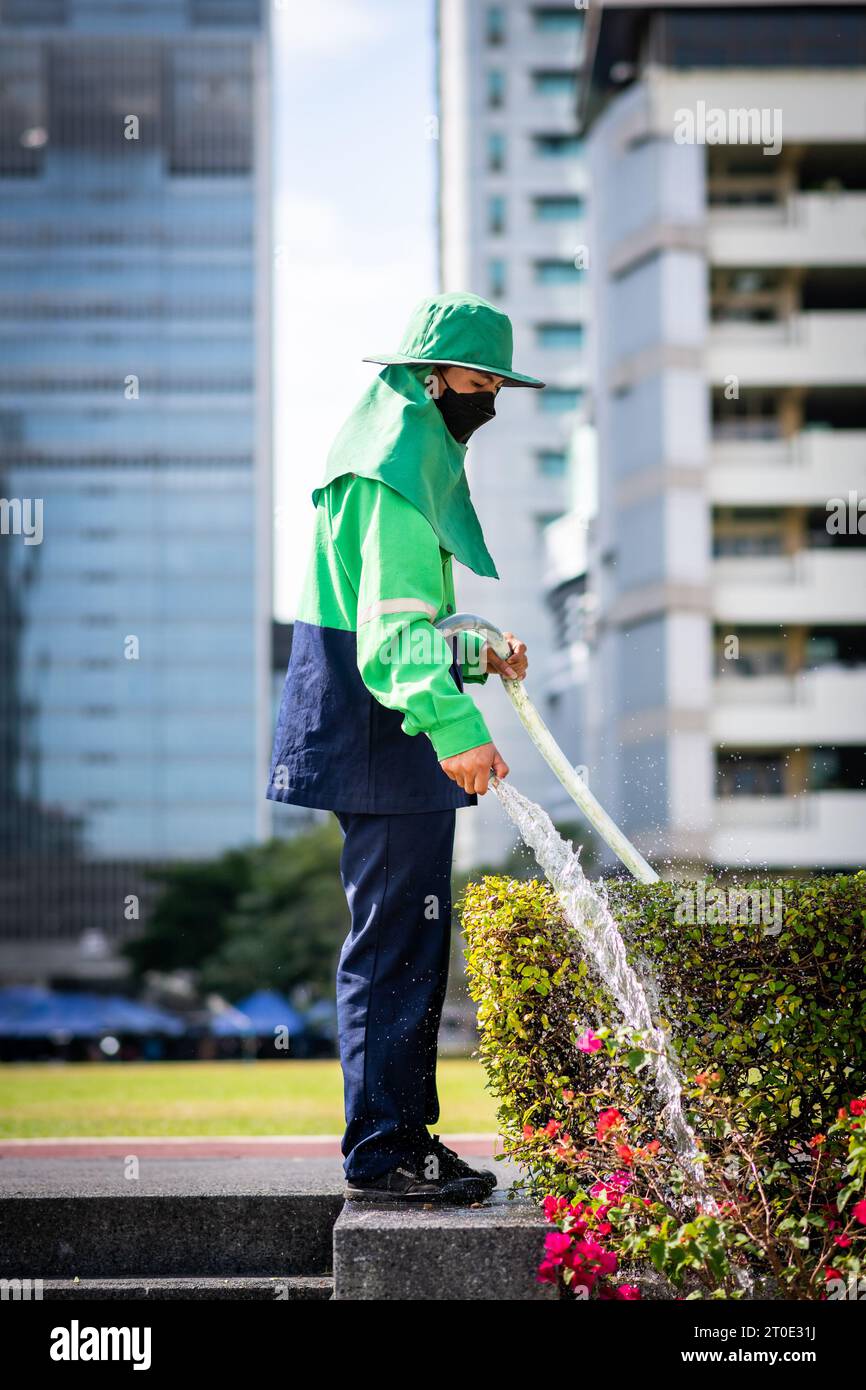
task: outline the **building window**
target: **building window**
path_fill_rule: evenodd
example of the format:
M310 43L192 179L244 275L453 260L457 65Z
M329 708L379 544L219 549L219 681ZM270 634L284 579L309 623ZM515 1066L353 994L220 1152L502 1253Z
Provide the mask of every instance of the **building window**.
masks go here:
M45 148L48 140L48 121L45 83L43 78L41 50L39 44L13 42L7 38L0 48L0 176L32 177L41 172Z
M505 77L503 72L497 69L492 69L487 72L487 104L489 109L501 109L505 103Z
M503 132L489 132L487 140L487 163L489 172L504 172L506 161L506 141Z
M576 34L582 31L584 15L573 5L569 7L553 6L543 6L535 7L533 11L533 22L536 30L550 34L564 35Z
M488 263L488 283L490 296L495 299L504 297L507 289L506 278L506 265L504 260L495 257Z
M542 196L533 199L533 209L536 219L544 221L577 220L583 215L584 203L582 198L574 196Z
M575 135L557 134L540 134L532 137L533 151L538 157L548 159L574 158L580 154L582 146L581 138Z
M864 786L864 770L866 766L866 747L853 745L841 748L817 746L810 751L809 791L842 791L861 790Z
M500 195L492 195L488 201L488 232L496 236L504 233L506 229L506 199Z
M551 323L536 325L536 342L541 347L555 349L569 349L581 347L583 342L583 326L578 323Z
M781 796L784 792L784 759L782 754L747 754L718 754L717 763L718 789L720 797L743 796Z
M190 47L180 44L170 52L168 153L170 172L176 175L237 175L250 173L252 167L253 117L253 82L249 50L243 46L217 45L204 47Z
M582 389L576 388L552 387L548 386L545 390L537 393L539 409L543 412L555 414L569 412L575 410L580 403L583 395Z
M584 271L576 266L572 260L546 259L535 262L535 278L538 283L546 285L574 284L583 278Z
M779 556L785 553L785 539L784 516L779 508L743 507L718 507L713 514L713 555L718 558L743 557Z
M567 471L567 453L563 450L541 450L536 453L536 461L537 471L543 476L553 478L563 478Z
M65 25L68 19L67 0L6 0L2 7L2 22L10 25L14 24L32 27L39 25Z
M487 43L492 46L498 46L504 44L506 37L505 14L503 5L492 5L487 7L485 33Z
M534 92L540 96L563 97L570 99L575 98L577 90L577 75L574 69L551 69L533 71L531 79Z

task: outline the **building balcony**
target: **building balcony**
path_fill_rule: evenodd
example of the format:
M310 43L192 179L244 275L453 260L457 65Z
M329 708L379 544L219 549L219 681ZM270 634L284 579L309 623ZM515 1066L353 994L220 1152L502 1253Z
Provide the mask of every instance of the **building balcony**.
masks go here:
M713 443L710 456L709 490L711 502L721 505L824 505L831 496L846 497L851 490L866 496L866 430L805 430L787 439L769 440L729 440Z
M708 254L712 265L754 267L799 265L816 266L848 266L866 263L866 193L858 192L796 194L775 206L754 206L712 207L708 213Z
M801 746L852 744L866 744L866 668L849 669L834 666L805 671L792 675L750 677L734 675L735 662L730 662L730 672L714 681L710 729L714 742L741 748L754 748L780 745Z
M726 867L824 868L831 870L859 865L863 858L864 832L866 828L866 791L825 791L804 794L797 797L766 797L736 796L716 799L713 804L714 826L710 838L710 858L714 864Z
M712 562L712 610L717 622L735 624L816 623L857 624L866 622L866 553L857 550L822 549L801 551L789 556L722 557Z
M714 385L723 386L733 375L742 386L842 385L866 383L866 310L803 312L775 322L726 322L711 324L704 361L708 378Z

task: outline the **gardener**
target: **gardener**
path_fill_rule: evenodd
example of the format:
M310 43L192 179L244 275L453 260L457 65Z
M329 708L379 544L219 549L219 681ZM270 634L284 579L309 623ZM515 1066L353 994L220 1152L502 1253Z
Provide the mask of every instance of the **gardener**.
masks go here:
M399 354L365 359L385 366L346 421L329 454L324 482L315 492L315 539L297 619L274 743L268 798L335 812L345 836L340 869L352 919L337 973L337 1008L346 1115L343 1149L349 1198L467 1203L485 1198L497 1183L493 1173L474 1171L427 1130L440 1114L435 1077L437 1036L447 981L451 928L451 873L456 809L476 804L491 776L509 772L462 681L484 681L488 669L512 679L526 675L525 645L509 633L510 658L503 662L476 637L459 659L433 624L454 611L452 555L481 576L498 577L471 500L464 469L467 440L492 417L501 386L541 387L544 383L512 371L512 331L508 316L472 294L446 294L427 299L413 313Z

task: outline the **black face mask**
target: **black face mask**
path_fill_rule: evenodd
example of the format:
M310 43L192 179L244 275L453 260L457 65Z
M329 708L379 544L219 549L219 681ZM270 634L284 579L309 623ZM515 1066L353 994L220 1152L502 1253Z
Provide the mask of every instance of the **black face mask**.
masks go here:
M464 393L457 392L445 383L445 387L435 399L448 430L459 443L465 444L473 433L481 426L495 417L495 393L491 391L479 391Z

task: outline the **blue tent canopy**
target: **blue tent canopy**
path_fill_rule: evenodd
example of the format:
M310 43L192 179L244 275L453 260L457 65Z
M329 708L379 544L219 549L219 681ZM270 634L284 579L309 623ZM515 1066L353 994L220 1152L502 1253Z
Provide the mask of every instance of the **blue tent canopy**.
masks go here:
M284 997L275 991L259 990L237 1002L236 1008L248 1017L252 1025L252 1031L260 1035L273 1033L276 1028L285 1028L290 1036L302 1036L307 1030L303 1015Z
M177 1036L186 1031L183 1022L165 1011L140 1004L118 995L106 996L82 992L53 992L42 990L0 989L0 1036L15 1038L40 1038L58 1035L80 1038L99 1038L109 1034L167 1034Z
M237 1008L229 1006L213 1016L210 1025L210 1030L213 1035L219 1037L234 1037L253 1036L257 1031L251 1019Z

